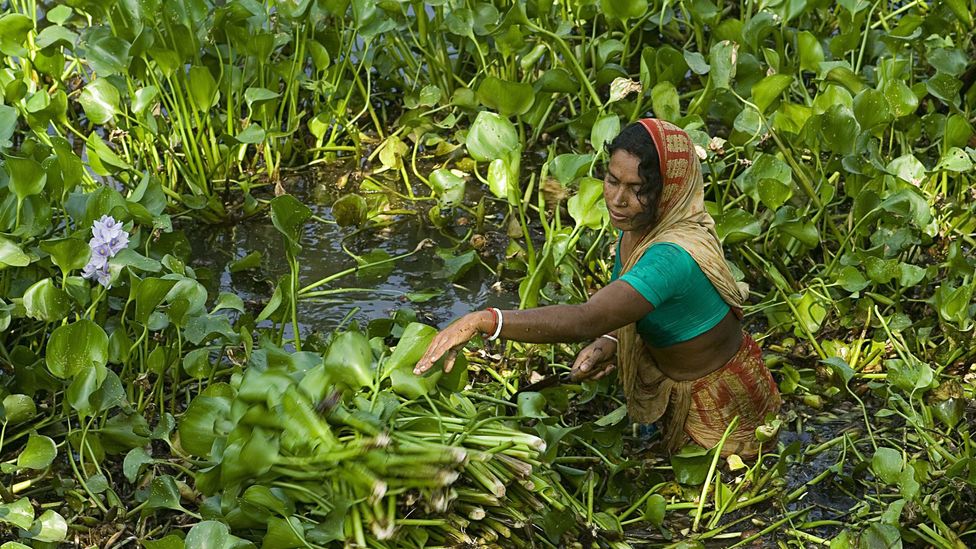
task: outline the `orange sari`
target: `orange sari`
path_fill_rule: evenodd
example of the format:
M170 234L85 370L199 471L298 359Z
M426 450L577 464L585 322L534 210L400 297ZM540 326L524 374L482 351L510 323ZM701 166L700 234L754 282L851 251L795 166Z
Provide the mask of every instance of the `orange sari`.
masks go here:
M675 381L661 372L633 324L618 330L618 364L631 420L648 424L663 419L662 429L667 450L674 452L690 439L705 447L710 447L719 441L732 419L738 416L738 423L723 447L722 455L736 453L743 457L753 457L759 450L754 430L764 422L766 415L777 412L781 403L776 385L762 359L757 344L745 333L740 351L721 368L697 380ZM658 222L626 258L621 258L621 274L626 273L652 244L670 241L684 248L693 258L728 305L741 317L741 306L748 293L747 287L736 282L725 259L714 226L714 221L704 208L704 186L701 168L694 146L686 132L670 123L654 119L641 119L641 123L651 136L658 154L663 184L658 206Z

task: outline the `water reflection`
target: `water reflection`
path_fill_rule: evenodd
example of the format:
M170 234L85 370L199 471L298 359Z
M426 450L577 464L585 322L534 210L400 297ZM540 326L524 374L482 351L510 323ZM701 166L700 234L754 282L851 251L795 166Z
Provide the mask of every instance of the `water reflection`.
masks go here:
M354 274L342 277L318 289L350 289L333 295L301 301L299 305L300 329L304 337L313 332L327 333L334 330L347 315L363 325L374 319L387 318L400 307L410 307L428 322L441 326L470 311L491 306L509 308L517 306L518 297L515 292L499 293L491 289L496 275L483 267L477 265L455 284L437 275L444 265L436 253L438 247L447 248L456 245L449 237L423 223L417 216L405 215L394 218L394 224L379 230L359 233L345 243L354 254L361 255L378 248L393 256L413 251L423 239L430 239L434 245L425 247L415 254L394 263L392 272L381 280L363 278ZM265 302L273 292L273 281L288 273L282 238L266 216L225 227L199 227L187 230L194 247L192 265L212 269L215 281L213 290L237 293L244 301ZM357 262L342 250L342 239L353 233L354 229L312 219L306 225L301 243L304 248L299 258L301 287L328 276L355 267ZM263 255L261 269L231 273L230 264L254 251ZM315 204L299 189L295 194L313 210L314 215L333 222L331 205ZM406 294L433 289L443 292L422 302L412 302ZM465 234L459 230L456 236L461 237Z

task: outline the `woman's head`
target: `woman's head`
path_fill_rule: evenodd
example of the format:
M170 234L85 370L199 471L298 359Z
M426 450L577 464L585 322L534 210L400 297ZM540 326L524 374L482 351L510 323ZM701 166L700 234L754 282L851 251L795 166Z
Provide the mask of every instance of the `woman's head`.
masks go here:
M657 220L658 204L663 184L658 153L649 132L640 123L634 123L623 129L606 147L610 158L607 173L604 179L604 196L611 215L611 222L617 228L623 230L643 230L652 227Z

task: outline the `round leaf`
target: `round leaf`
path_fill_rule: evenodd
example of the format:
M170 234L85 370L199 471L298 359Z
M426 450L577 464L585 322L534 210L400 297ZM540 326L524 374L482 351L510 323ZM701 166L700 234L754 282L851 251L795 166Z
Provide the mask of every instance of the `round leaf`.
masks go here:
M440 168L431 173L429 180L430 184L442 207L452 207L461 203L463 199L465 190L465 179L450 170Z
M25 468L41 470L47 468L53 461L58 453L53 439L32 432L25 447L18 457L16 465L20 468Z
M120 98L119 90L104 78L98 78L89 83L82 91L78 99L90 121L96 124L104 124L114 119L118 109Z
M59 321L67 315L71 307L71 298L64 290L57 288L52 280L48 278L37 282L24 293L23 304L28 317L49 322Z
M764 78L752 87L752 93L753 101L761 112L765 112L768 108L790 85L793 81L793 77L785 74L774 74Z
M8 186L20 200L32 195L38 194L43 191L47 178L46 172L40 164L31 158L23 158L8 156L5 160L5 166L10 177L8 182Z
M15 243L1 236L0 237L0 270L8 266L13 267L22 267L30 264L30 257L23 252Z
M52 333L47 343L45 360L49 371L57 377L64 379L70 379L83 370L91 368L103 368L107 364L108 356L108 337L101 326L87 319L83 319L74 323L58 327Z
M487 162L505 157L517 149L520 144L518 134L513 124L506 118L498 114L482 110L477 116L473 122L466 138L466 145L469 153L475 160Z
M31 538L37 541L59 543L65 540L67 536L67 524L64 518L59 514L52 510L47 510L36 520L29 532Z
M332 214L337 224L342 227L362 225L367 220L368 212L368 206L365 199L361 196L357 194L347 194L335 201L332 206Z
M480 102L487 107L507 116L525 114L530 110L535 100L535 92L531 84L520 82L512 82L489 76L478 86L477 95Z

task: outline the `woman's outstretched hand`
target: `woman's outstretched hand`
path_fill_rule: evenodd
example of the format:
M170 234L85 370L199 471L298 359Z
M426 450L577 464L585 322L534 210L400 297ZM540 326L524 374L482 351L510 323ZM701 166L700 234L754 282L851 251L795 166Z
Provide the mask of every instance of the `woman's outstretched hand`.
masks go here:
M615 365L612 361L616 352L616 343L608 338L600 337L581 351L577 356L570 374L572 379L577 381L588 380L598 380L611 372L615 369Z
M486 331L485 320L485 315L489 315L488 322L490 323L490 313L483 311L470 313L462 317L437 334L431 342L421 359L417 363L413 372L418 375L423 374L433 366L441 357L445 357L444 368L445 373L450 372L454 365L457 353L478 333Z

